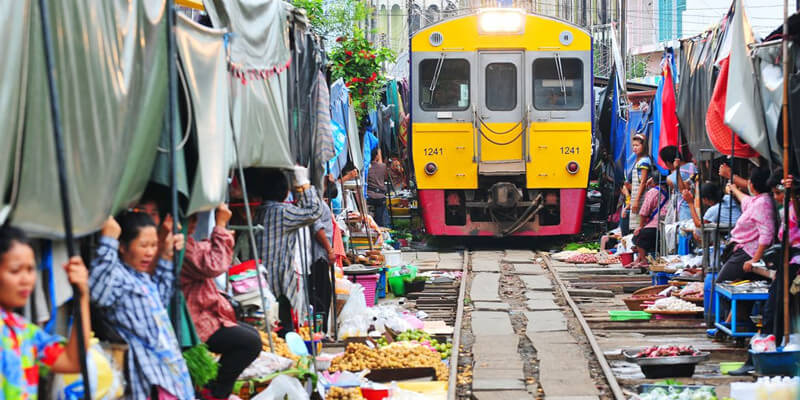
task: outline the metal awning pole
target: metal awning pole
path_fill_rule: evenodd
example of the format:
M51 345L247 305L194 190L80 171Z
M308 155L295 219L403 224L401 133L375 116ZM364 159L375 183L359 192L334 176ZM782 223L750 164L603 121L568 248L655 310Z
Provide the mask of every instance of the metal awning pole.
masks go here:
M783 84L782 116L783 138L783 178L787 180L789 173L789 159L790 155L789 150L790 143L788 103L789 70L788 36L788 0L784 0L783 31L782 50ZM784 227L783 244L783 248L784 252L783 256L782 275L783 318L784 322L783 327L784 342L787 343L791 331L790 326L791 318L789 310L789 264L790 260L789 221L789 216L790 200L793 194L794 184L789 189L784 198L784 212L783 223Z
M58 101L58 93L55 81L55 75L52 44L50 36L49 15L46 0L39 0L40 22L41 22L44 48L52 123L59 185L59 193L61 201L65 237L69 258L78 255L74 242L71 213L71 209L68 192L69 188L66 175L66 166L63 139L60 122L60 111ZM84 400L88 400L92 398L87 362L86 338L84 334L83 317L80 302L80 290L72 284L73 296L78 304L73 307L75 328L77 332L78 347L82 380L84 391L83 396Z

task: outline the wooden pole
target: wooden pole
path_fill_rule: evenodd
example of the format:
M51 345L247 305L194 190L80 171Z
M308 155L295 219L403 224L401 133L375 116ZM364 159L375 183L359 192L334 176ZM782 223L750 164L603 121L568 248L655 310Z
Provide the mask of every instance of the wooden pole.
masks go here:
M783 31L782 50L783 84L782 118L783 136L783 179L788 178L789 172L789 139L790 141L789 128L788 97L789 75L788 31L788 0L784 0ZM783 318L784 322L783 326L784 342L788 341L790 333L789 291L789 264L790 260L789 233L789 216L790 198L792 197L793 187L791 187L784 197L784 213L783 222L784 226L783 245L784 252L782 270Z
M63 138L60 122L60 111L58 101L58 93L55 81L55 75L52 44L50 36L49 15L46 0L39 0L40 20L42 31L50 104L57 171L65 237L69 258L79 255L75 246L72 226L71 209L68 193L69 187L67 182ZM84 334L83 319L80 302L80 291L77 286L72 285L73 297L76 303L73 308L75 328L77 332L78 348L80 360L80 367L84 391L83 396L84 400L92 399L92 395L87 363L86 338Z

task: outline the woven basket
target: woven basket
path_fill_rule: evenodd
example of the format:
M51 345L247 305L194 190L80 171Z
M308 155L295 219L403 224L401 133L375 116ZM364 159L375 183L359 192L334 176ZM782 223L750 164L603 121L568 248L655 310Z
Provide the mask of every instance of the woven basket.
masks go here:
M657 285L643 288L636 291L630 297L623 299L623 300L630 311L643 311L647 307L643 304L646 302L651 302L664 297L657 294L669 286L667 285Z

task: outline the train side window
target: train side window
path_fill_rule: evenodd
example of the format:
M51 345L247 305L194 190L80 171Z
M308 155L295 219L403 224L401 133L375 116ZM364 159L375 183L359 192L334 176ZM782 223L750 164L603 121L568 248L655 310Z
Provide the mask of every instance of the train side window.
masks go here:
M485 75L485 103L488 110L495 111L510 111L515 109L517 105L517 67L512 63L491 63L486 66Z
M419 65L420 107L426 111L462 111L468 109L470 104L470 65L466 59L435 59L422 60Z
M539 110L580 110L583 106L584 93L583 85L583 63L580 59L570 58L541 58L535 60L533 64L533 85L534 107Z

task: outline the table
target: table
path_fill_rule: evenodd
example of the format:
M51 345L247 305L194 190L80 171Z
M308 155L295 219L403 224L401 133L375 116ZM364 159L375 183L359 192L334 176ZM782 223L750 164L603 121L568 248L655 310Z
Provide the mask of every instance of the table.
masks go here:
M767 300L769 296L768 292L768 288L758 289L752 291L742 292L735 291L736 287L728 284L716 284L715 291L714 307L715 311L715 327L733 337L749 337L754 336L756 332L742 332L737 329L737 303L740 301L763 301ZM721 321L719 301L721 296L730 300L731 304L731 326L729 327Z

